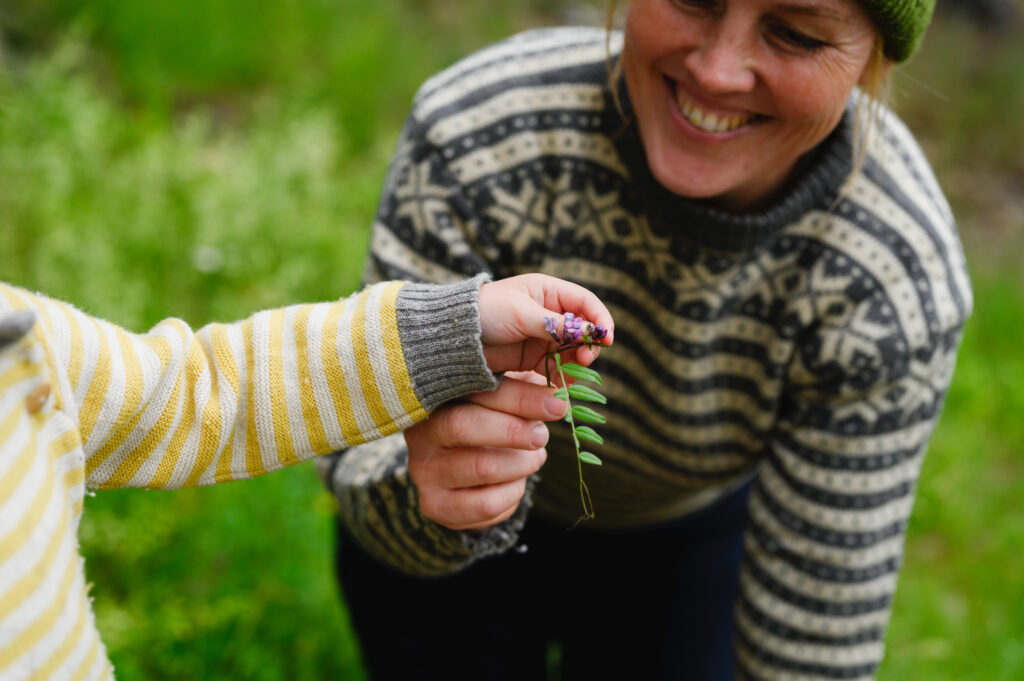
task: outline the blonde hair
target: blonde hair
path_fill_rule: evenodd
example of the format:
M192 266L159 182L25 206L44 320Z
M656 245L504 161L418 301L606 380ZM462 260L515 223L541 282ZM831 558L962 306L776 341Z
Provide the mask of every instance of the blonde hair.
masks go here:
M884 42L880 34L876 34L873 50L865 69L861 85L857 91L852 145L853 149L853 162L849 177L839 193L839 199L844 196L853 180L863 167L872 138L873 131L883 128L889 100L890 86L889 74L893 63L885 54Z
M863 166L872 137L872 130L883 126L889 100L890 84L889 74L894 63L886 56L882 34L876 30L875 40L855 102L855 113L852 144L853 161L850 173L839 193L837 201L845 196L851 183ZM615 106L626 126L630 123L621 101L618 84L623 75L623 61L621 57L612 65L611 40L619 0L609 0L606 16L605 28L606 32L605 50L609 89Z
M616 108L623 120L624 125L628 125L629 119L622 104L619 94L618 83L623 73L623 60L621 55L613 67L611 60L611 39L617 6L617 0L609 0L605 26L606 37L605 42L605 58L608 77L608 86Z

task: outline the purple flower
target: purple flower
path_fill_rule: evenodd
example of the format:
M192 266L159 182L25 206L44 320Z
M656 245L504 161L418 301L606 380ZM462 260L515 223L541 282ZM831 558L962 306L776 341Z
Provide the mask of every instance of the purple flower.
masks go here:
M564 318L564 323L562 339L563 343L567 344L576 342L580 340L584 333L584 320L580 317L575 316L571 313L567 312Z
M561 337L558 333L558 317L544 317L545 330L559 346L566 346L578 343L584 343L589 345L606 337L608 331L601 325L595 325L568 311L564 316L563 327Z
M561 342L557 332L558 326L558 322L557 318L549 317L544 317L545 329L554 340L556 343Z

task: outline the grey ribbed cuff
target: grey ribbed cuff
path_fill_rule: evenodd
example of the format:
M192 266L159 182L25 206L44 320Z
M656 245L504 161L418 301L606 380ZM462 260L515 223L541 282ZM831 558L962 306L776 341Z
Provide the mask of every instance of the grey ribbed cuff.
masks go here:
M407 365L417 398L427 411L432 411L443 403L469 393L495 389L498 380L487 367L481 342L481 329L478 303L480 286L491 279L489 275L481 274L471 279L448 285L410 283L401 289L396 302L398 329Z

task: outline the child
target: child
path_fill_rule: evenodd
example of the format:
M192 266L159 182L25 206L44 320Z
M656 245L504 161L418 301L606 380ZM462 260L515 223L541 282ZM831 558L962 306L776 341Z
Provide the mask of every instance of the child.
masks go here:
M113 673L94 624L76 534L86 488L142 487L173 488L247 478L402 430L444 402L471 392L494 389L499 382L491 372L534 369L548 347L543 317L572 310L611 328L607 309L587 290L544 275L526 275L493 283L482 277L446 286L392 282L375 285L346 300L265 311L234 324L211 324L195 332L179 319L164 320L146 334L136 335L56 301L0 282L0 678L110 678ZM545 408L548 389L538 385L515 397L537 403L536 420L522 419L522 447L536 451L547 440L542 422L564 415ZM575 360L588 365L597 353L581 348Z

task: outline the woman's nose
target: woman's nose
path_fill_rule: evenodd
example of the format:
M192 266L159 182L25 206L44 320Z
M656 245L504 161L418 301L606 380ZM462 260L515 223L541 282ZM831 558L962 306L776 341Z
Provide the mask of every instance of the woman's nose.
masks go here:
M720 25L707 35L687 56L685 62L696 82L708 94L722 94L734 92L746 92L753 89L756 79L752 54L753 46L750 39L745 36L742 31L726 26Z

